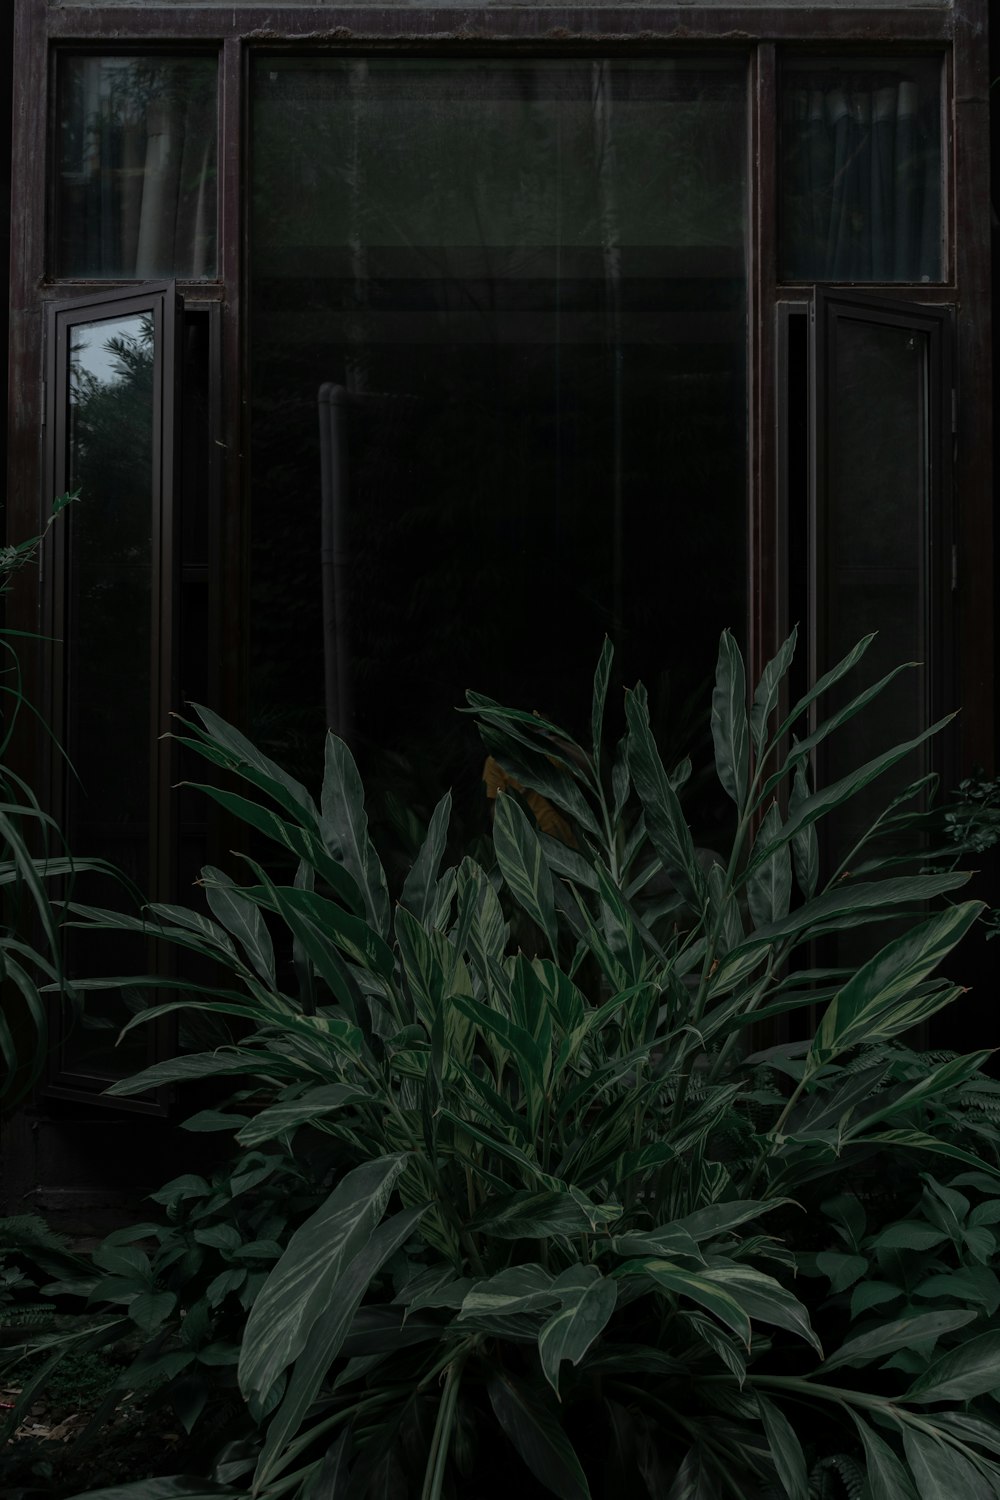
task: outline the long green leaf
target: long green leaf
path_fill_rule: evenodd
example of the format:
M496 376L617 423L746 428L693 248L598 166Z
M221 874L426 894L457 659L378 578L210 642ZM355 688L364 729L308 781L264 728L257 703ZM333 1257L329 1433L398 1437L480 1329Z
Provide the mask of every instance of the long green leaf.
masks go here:
M757 755L762 751L767 739L767 727L771 714L777 706L781 684L793 661L797 642L798 627L794 626L790 635L781 646L775 656L766 665L754 695L751 711L751 734Z
M321 801L321 826L324 842L332 857L344 865L361 892L370 924L379 935L387 938L390 928L390 906L385 874L369 835L363 788L356 764L347 745L328 732L325 751L325 767Z
M603 1277L595 1266L575 1266L564 1272L552 1283L552 1289L561 1297L561 1307L547 1321L538 1336L538 1348L543 1374L555 1393L559 1396L559 1369L562 1362L568 1359L576 1366L607 1325L615 1309L618 1289L614 1281Z
M859 1118L853 1119L844 1136L845 1141L885 1120L906 1112L967 1081L982 1068L995 1049L986 1049L976 1053L948 1060L932 1068L928 1074L919 1079L901 1094ZM876 1095L871 1102L878 1106L880 1096Z
M401 897L402 903L421 924L428 922L435 908L437 892L436 883L447 840L452 803L450 790L440 800L433 811L424 840L404 883Z
M283 885L265 887L247 887L244 893L249 900L283 913L290 907L309 918L311 930L332 940L352 961L385 979L392 978L395 962L392 951L384 940L365 921L346 912L338 905L311 890Z
M722 787L741 812L745 806L749 777L749 731L746 703L746 677L742 656L732 634L726 629L721 635L711 714L711 728L715 752L716 769Z
M311 978L313 970L320 977L355 1025L357 1043L359 1052L363 1030L367 1028L368 1011L356 979L337 950L337 945L333 940L334 930L310 909L303 898L312 896L312 892L286 887L272 887L262 889L261 896L282 918L292 934L302 956L301 961ZM314 1004L307 995L303 997L303 1008L311 1010Z
M849 800L948 724L955 715L949 715L915 737L874 758L859 768L829 785L818 790L801 802L783 826L779 839L753 855L750 868L765 861L774 851L777 842L790 842L806 827L814 823Z
M776 848L771 856L755 868L747 882L747 898L755 927L759 929L783 920L788 914L791 895L792 869L788 846L783 844ZM756 842L770 846L776 839L783 820L776 804L772 804L763 820Z
M918 1500L910 1477L902 1462L890 1446L855 1412L851 1412L865 1451L866 1471L871 1500Z
M236 1139L241 1145L256 1146L284 1132L323 1117L334 1111L368 1099L370 1095L363 1089L341 1083L318 1087L296 1097L280 1102L262 1111L251 1119L239 1130Z
M248 739L211 709L197 704L190 704L205 726L203 730L187 721L180 720L209 742L191 746L204 755L210 750L221 751L226 757L230 768L255 785L264 790L289 811L299 817L304 816L314 825L317 815L314 801L306 789L280 766L265 755Z
M809 802L811 793L806 762L798 763L793 778L788 807L790 818L796 822L796 829L789 840L797 884L807 902L815 896L818 884L820 863L816 829L811 822L800 820L801 809Z
M347 1335L358 1308L373 1278L388 1258L409 1239L426 1210L419 1206L398 1214L376 1228L342 1269L328 1292L327 1300L309 1329L303 1348L298 1355L283 1399L271 1421L258 1463L255 1481L257 1489L266 1483L271 1471L287 1444L297 1433Z
M572 819L576 824L596 837L600 836L599 824L576 780L569 773L565 758L523 747L519 737L511 750L509 730L500 731L480 722L480 733L486 747L504 771L518 784L516 789L538 794Z
M104 1092L111 1096L131 1096L168 1083L208 1077L233 1075L299 1077L299 1068L287 1059L272 1053L254 1051L248 1048L221 1048L209 1052L185 1054L154 1064L129 1078L112 1083Z
M987 1332L946 1353L920 1375L903 1400L923 1405L943 1401L965 1401L1000 1388L1000 1332ZM965 1321L970 1321L976 1315L970 1312Z
M821 1367L826 1372L846 1366L863 1366L896 1351L929 1341L974 1321L978 1314L974 1310L955 1309L907 1317L890 1322L849 1340L838 1349Z
M819 677L802 698L797 701L779 727L774 737L776 741L794 727L814 702L839 681L859 662L875 638L875 633L871 632L855 644L837 664Z
M709 1267L698 1273L703 1280L716 1284L737 1302L746 1315L755 1320L786 1329L806 1341L822 1356L821 1344L811 1326L807 1308L774 1278L745 1265L735 1263L721 1264L710 1262Z
M838 924L856 926L863 915L873 911L885 910L887 914L931 900L962 887L970 878L969 871L951 872L894 877L870 882L844 879L782 917L761 925L741 946L741 950L794 938L801 940L821 930L835 930ZM756 870L748 883L749 888L758 874Z
M869 1144L883 1151L887 1148L928 1151L942 1155L984 1173L991 1173L1000 1184L1000 1169L991 1165L988 1160L960 1147L955 1146L941 1137L916 1130L898 1129L880 1132L874 1135L852 1137L852 1144L857 1145Z
M751 1332L749 1316L734 1295L715 1280L707 1278L701 1270L692 1270L656 1257L650 1257L629 1261L612 1272L616 1276L641 1276L649 1278L658 1288L695 1302L709 1310L737 1335L745 1347L749 1347Z
M203 793L245 824L261 832L304 862L324 880L347 907L358 915L365 909L361 891L350 873L327 849L317 833L281 818L276 813L236 794L203 783L185 783L190 787Z
M627 749L628 763L636 789L644 808L646 825L651 841L667 873L694 908L700 911L705 900L705 880L698 862L690 830L682 811L678 797L657 751L650 728L648 704L644 693L639 688L626 693L626 713L629 729Z
M474 1216L469 1227L495 1238L510 1240L576 1236L590 1232L590 1223L581 1205L567 1192L518 1190L505 1196L493 1196L485 1208Z
M272 1270L251 1309L242 1344L238 1374L241 1392L263 1402L284 1372L303 1350L313 1324L336 1294L337 1283L354 1256L367 1243L384 1212L390 1194L408 1159L404 1154L368 1161L343 1177L323 1206L294 1233L283 1255Z
M466 1321L486 1315L507 1315L550 1307L560 1299L554 1289L552 1274L537 1264L527 1264L507 1268L489 1277L476 1281L464 1297L459 1315L459 1321Z
M719 1492L708 1467L703 1449L699 1446L690 1448L678 1469L665 1500L718 1500ZM656 1500L655 1496L650 1500Z
M877 697L881 695L900 674L917 667L919 663L907 662L896 666L875 682L869 685L825 720L812 732L797 742L787 765L810 754L815 748L850 719L855 717Z
M553 957L557 956L558 944L552 876L542 852L540 838L513 796L505 794L496 798L494 825L494 849L502 875L513 896L541 930L547 940Z
M906 1456L920 1500L988 1500L995 1500L996 1491L984 1476L952 1446L906 1424L903 1428L903 1439Z
M274 953L271 939L256 903L241 891L225 873L211 866L206 866L202 871L202 881L210 909L222 925L238 940L260 977L272 987L275 983Z
M806 1075L812 1074L842 1052L862 1042L887 1040L905 1030L940 1007L921 995L919 987L972 926L983 908L982 902L967 902L939 913L886 946L851 978L827 1007L806 1061Z
M644 1232L633 1232L615 1236L610 1240L610 1247L614 1253L628 1257L649 1255L668 1259L678 1256L690 1258L703 1264L703 1258L695 1238L685 1229L678 1224L669 1224Z
M739 1199L711 1204L681 1218L668 1228L681 1229L698 1243L723 1236L741 1225L787 1204L790 1200L782 1197L769 1200ZM659 1230L652 1230L652 1234L658 1234Z
M790 1423L781 1410L765 1397L758 1394L758 1403L762 1424L782 1487L790 1500L811 1500L805 1457L800 1443Z
M540 1391L517 1381L512 1375L497 1373L489 1381L488 1394L497 1421L530 1471L543 1486L562 1500L590 1500L590 1492L584 1472L569 1439Z
M614 648L609 638L605 635L594 678L591 721L592 752L595 769L599 770L601 758L605 709L614 656Z

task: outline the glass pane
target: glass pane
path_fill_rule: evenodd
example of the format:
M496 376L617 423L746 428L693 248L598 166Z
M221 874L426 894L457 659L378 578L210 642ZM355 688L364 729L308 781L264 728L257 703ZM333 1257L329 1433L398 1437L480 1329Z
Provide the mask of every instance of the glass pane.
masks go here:
M66 631L67 681L66 751L75 773L66 776L69 846L80 856L98 855L120 867L142 891L148 888L149 871L152 555L154 400L154 334L152 314L140 312L69 326L68 465L70 488L79 490L79 501L67 512L71 521ZM138 1031L112 1052L113 1033L78 1028L71 1039L66 1067L98 1066L101 1073L123 1074L144 1063L146 1040ZM102 957L100 937L76 957L76 972L125 972L127 942L116 937ZM113 1015L121 1025L121 998L114 995L87 1003L91 1016ZM79 880L74 895L103 904L120 904L106 884L84 895ZM146 970L142 941L133 945L133 973Z
M787 280L850 282L924 282L942 279L940 95L941 66L939 60L879 60L790 61L783 71L779 182L781 225L781 276Z
M687 747L707 700L720 629L744 633L746 529L745 65L741 62L413 62L282 57L263 60L254 71L252 260L253 482L252 663L257 738L313 776L324 712L324 665L333 684L330 721L350 734L372 782L385 774L405 818L449 783L481 804L482 749L467 720L454 713L468 687L581 724L603 634L615 640L623 680L645 679L669 750ZM328 548L325 651L321 534L325 504Z
M826 542L826 666L840 659L862 635L879 632L865 659L864 676L872 682L901 663L928 661L927 605L928 509L928 335L922 331L841 316L836 322L830 398L831 437ZM873 704L831 738L823 779L833 781L885 750L921 732L930 721L927 667L920 665L901 674ZM923 747L859 795L837 819L838 857L842 857L894 794L928 770L927 752ZM859 689L854 677L839 691L838 704Z
M216 273L216 61L214 57L67 56L59 60L55 275L86 278L206 278Z

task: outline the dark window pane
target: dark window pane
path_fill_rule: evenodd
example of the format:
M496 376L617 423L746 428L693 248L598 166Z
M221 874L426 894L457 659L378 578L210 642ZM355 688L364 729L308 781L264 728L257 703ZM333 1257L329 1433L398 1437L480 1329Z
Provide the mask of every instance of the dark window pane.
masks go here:
M150 677L154 455L154 330L152 313L139 312L70 326L68 333L68 471L70 488L79 490L79 502L71 508L66 635L68 660L66 750L74 771L67 776L67 823L74 851L111 860L143 891L148 885L150 854ZM117 1051L112 1047L122 1019L120 996L95 995L88 1009L91 1025L74 1030L60 1062L71 1071L117 1076L145 1064L148 1040L139 1029ZM73 957L85 966L108 960L99 940L88 950L77 940ZM113 1030L93 1030L93 1022L114 1017ZM132 961L144 965L143 944L134 942ZM99 883L101 900L115 899L108 883ZM118 966L125 944L115 949ZM78 881L77 898L87 900Z
M842 316L836 319L830 371L830 438L825 535L825 667L838 660L863 634L878 632L865 660L865 676L872 681L905 661L920 664L902 673L872 705L831 738L823 779L832 782L893 745L916 736L929 722L927 583L929 535L928 410L930 335L923 330ZM893 794L929 770L929 748L925 745L851 801L838 820L836 857L843 858ZM854 680L838 689L837 703L859 689Z
M850 282L916 282L941 280L941 219L940 64L937 60L835 59L821 63L797 59L786 64L783 75L780 170L781 274L787 280Z
M745 65L741 62L409 62L283 58L263 59L254 70L251 324L253 421L252 679L257 732L280 758L306 760L324 722L324 665L331 689L330 720L350 736L372 780L383 771L404 800L451 782L476 794L482 754L468 723L453 713L468 686L566 718L586 711L594 662L605 632L616 642L623 679L645 678L673 747L690 742L693 708L704 707L720 629L744 630L746 534ZM328 546L326 644L320 542L325 504Z
M55 275L86 278L212 277L216 270L216 61L214 57L173 58L124 56L64 55L59 60Z

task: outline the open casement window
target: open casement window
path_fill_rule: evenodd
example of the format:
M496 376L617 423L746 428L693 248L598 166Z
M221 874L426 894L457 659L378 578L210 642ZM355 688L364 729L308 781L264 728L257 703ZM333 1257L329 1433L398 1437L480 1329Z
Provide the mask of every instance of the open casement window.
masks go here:
M862 635L878 632L860 668L830 692L821 714L836 712L866 683L874 682L901 663L912 662L871 705L824 744L815 773L828 786L892 746L912 739L954 707L952 612L956 579L951 497L952 431L951 310L890 297L817 289L812 310L811 367L811 484L808 615L812 675L818 676L843 657ZM947 775L948 738L938 737L922 744L852 801L826 829L826 852L829 876L845 862L852 870L867 856L855 850L856 841L893 796L935 771Z
M49 776L53 805L72 853L102 858L117 866L149 901L166 900L172 892L177 844L173 742L164 736L172 708L177 707L180 570L175 484L182 312L172 281L52 305L49 312L47 362L48 494L77 494L52 531L45 571L46 634L51 638L49 719L63 754L53 750ZM113 1046L122 1015L150 1001L146 995L87 992L88 1024L78 1022L58 1039L50 1084L55 1093L92 1096L112 1078L128 1074L152 1061L168 1040L155 1026L137 1028L117 1047ZM142 935L69 933L69 959L77 976L153 972L153 943ZM69 894L74 901L135 911L134 899L108 877L77 878Z

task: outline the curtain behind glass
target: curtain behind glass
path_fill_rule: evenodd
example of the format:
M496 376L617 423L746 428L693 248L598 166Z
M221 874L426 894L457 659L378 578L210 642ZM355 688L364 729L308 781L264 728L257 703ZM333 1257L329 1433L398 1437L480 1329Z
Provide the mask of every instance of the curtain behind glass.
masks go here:
M216 62L213 57L176 58L68 56L61 59L59 99L60 159L56 212L56 275L95 278L149 278L163 276L197 280L216 274Z
M941 279L940 140L939 64L935 62L888 66L881 61L869 67L824 65L823 70L793 66L785 73L780 178L782 275L785 279L845 282L921 282Z

